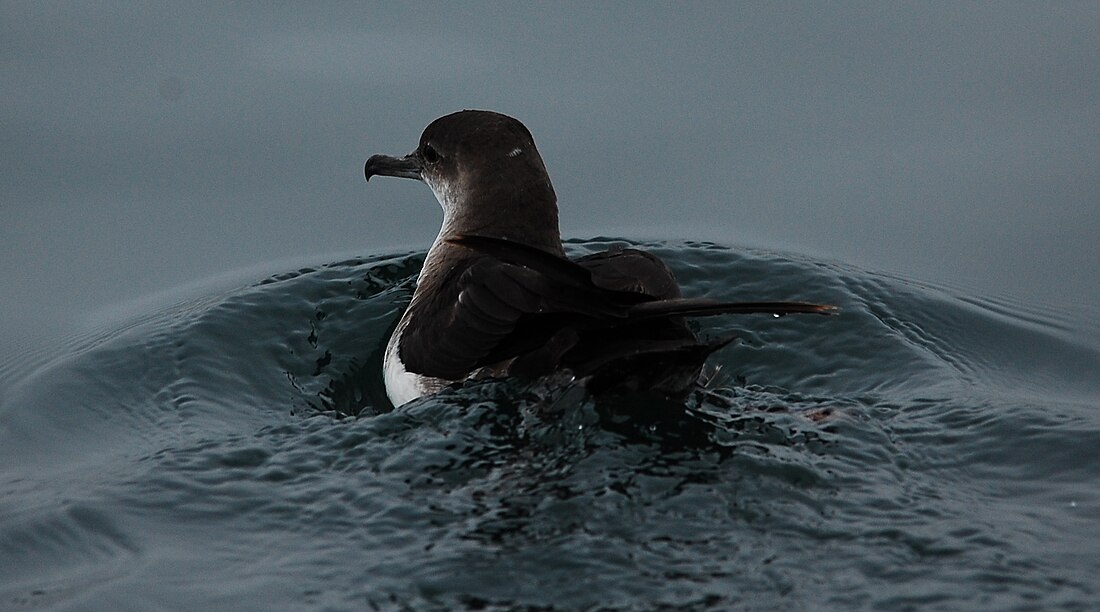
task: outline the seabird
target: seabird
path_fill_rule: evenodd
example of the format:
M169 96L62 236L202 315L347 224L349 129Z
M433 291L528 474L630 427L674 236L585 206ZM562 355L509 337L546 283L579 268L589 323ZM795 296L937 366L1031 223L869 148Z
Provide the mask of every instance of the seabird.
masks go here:
M539 377L567 369L593 392L636 391L681 398L696 382L706 357L734 338L702 342L685 326L684 317L734 313L832 313L830 306L798 302L721 303L708 299L683 297L667 264L646 251L620 247L572 260L566 257L559 234L557 198L531 134L519 120L491 111L466 110L438 118L426 127L414 152L402 157L374 155L365 162L365 177L390 176L420 180L430 187L443 210L443 224L425 259L412 299L389 339L384 355L384 380L388 397L396 407L464 379L503 376Z

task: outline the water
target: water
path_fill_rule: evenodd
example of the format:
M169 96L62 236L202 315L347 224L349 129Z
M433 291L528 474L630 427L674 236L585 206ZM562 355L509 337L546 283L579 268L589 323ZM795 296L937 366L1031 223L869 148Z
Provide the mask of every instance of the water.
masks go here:
M222 281L190 288L188 299L167 305L147 302L69 342L17 353L0 370L0 609L315 608L705 608L1090 608L1100 589L1099 546L1100 355L1094 327L1083 330L1071 315L785 253L694 243L645 243L670 263L688 294L727 299L801 299L837 304L839 317L719 317L697 322L702 335L738 332L741 341L713 356L706 383L682 408L594 405L578 386L559 380L527 385L512 380L472 384L393 410L383 396L379 368L384 341L409 297L423 252L344 259L225 287ZM568 245L575 256L616 242L597 239Z

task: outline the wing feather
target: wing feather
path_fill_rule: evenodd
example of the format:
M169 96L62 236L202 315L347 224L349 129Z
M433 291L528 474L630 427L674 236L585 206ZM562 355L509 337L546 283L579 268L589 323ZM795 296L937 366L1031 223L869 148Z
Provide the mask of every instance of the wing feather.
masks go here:
M738 313L833 313L833 307L797 302L723 303L705 299L682 299L672 273L658 257L635 249L618 249L572 261L519 243L481 236L463 236L447 240L465 255L440 281L435 291L425 291L425 298L410 305L410 322L403 332L400 357L408 370L433 377L456 381L483 367L495 365L522 356L515 364L524 371L551 371L561 365L562 358L587 360L601 349L624 355L682 351L694 346L704 349L677 317ZM595 333L622 327L617 350ZM606 354L593 362L598 364L607 358ZM649 346L655 340L667 341Z

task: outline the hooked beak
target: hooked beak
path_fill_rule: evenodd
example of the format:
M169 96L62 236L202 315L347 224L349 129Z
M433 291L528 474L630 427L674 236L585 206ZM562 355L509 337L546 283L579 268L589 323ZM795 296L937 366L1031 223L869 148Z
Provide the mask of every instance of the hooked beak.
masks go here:
M365 177L368 182L372 176L389 176L422 180L422 164L415 152L404 157L395 157L383 155L374 155L367 160L364 169Z

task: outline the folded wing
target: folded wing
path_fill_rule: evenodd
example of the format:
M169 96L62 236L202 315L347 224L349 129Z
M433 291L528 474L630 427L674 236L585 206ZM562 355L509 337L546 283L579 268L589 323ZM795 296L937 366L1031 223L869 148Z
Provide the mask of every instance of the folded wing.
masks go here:
M724 303L706 299L680 297L678 285L669 269L659 258L637 249L617 249L571 261L515 242L480 236L464 236L448 240L451 245L468 250L468 256L450 271L428 302L411 305L411 309L434 313L430 317L414 315L402 338L402 360L409 371L450 380L460 380L479 368L496 366L501 374L542 375L566 366L585 376L623 361L674 359L681 355L700 365L705 356L731 339L701 344L683 323L682 317L737 313L804 313L831 314L833 307L797 302Z

